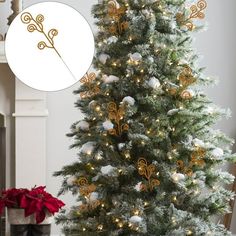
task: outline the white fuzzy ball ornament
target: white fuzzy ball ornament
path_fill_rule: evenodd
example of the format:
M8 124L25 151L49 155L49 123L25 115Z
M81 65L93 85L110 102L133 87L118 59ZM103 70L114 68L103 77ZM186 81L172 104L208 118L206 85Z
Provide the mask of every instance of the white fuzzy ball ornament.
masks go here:
M130 54L130 59L135 62L137 62L141 60L142 60L142 55L139 53L133 53L135 54Z
M224 155L224 151L220 148L216 148L212 151L212 155L217 158L219 158L223 156Z
M143 219L139 216L132 216L129 220L130 222L135 224L136 223L141 223Z
M115 43L119 40L118 39L116 36L112 36L110 37L109 37L107 41L108 41L108 44Z
M194 145L198 147L204 147L205 145L203 141L199 139L195 138L193 141Z
M185 175L184 175L180 173L174 173L174 175L173 173L171 177L173 181L177 183L178 182L185 180Z
M134 188L136 191L140 192L141 191L142 183L143 182L139 182Z
M73 186L77 180L77 177L76 176L72 176L68 178L67 179L66 181L68 186Z
M81 121L76 125L76 129L79 130L79 129L84 130L84 131L89 130L89 123L85 121Z
M92 192L90 196L90 199L88 200L94 201L98 199L99 194L96 192Z
M110 130L114 128L114 124L109 120L108 120L104 122L103 125L104 130Z
M98 58L99 60L102 64L106 64L106 61L111 57L107 54L100 54Z
M156 90L161 86L160 82L157 78L153 77L149 79L151 80L148 81L148 86Z
M125 96L127 97L123 98L122 102L125 103L127 103L132 106L135 104L135 99L130 96Z
M106 76L102 76L104 77L102 78L104 82L104 83L108 84L119 81L119 77L112 75L109 76L105 75Z
M88 142L86 143L81 147L80 152L86 154L90 154L94 151L96 143L97 142Z
M102 174L107 175L109 175L109 177L116 168L110 165L107 166L105 166L101 168L101 170Z

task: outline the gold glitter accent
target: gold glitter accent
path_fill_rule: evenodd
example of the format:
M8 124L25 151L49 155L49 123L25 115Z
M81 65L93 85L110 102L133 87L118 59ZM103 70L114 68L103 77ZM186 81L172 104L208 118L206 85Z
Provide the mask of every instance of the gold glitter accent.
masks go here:
M109 130L110 135L121 136L123 132L128 130L129 128L128 124L122 124L121 121L123 120L125 113L125 111L123 107L120 107L119 110L117 106L114 102L110 102L108 105L108 112L109 118L110 120L115 122L115 124L116 124L114 129Z
M88 98L98 94L99 92L100 94L100 89L98 85L94 85L93 82L96 78L96 74L93 72L91 73L86 73L86 75L79 81L82 83L87 87L88 91L82 92L80 93L80 97L83 98Z
M47 42L43 41L40 41L38 44L38 48L41 50L48 48L54 49L57 54L58 54L60 58L61 56L57 49L55 48L54 43L54 37L58 35L58 30L56 29L51 29L47 34L44 30L43 22L44 20L44 16L41 14L37 15L35 19L33 17L29 12L26 12L21 15L21 20L24 24L28 24L27 30L32 33L32 32L37 31L43 34L47 40Z
M119 35L123 33L128 27L128 22L126 21L121 21L121 19L124 15L126 11L126 7L118 7L118 5L116 1L114 0L108 2L108 14L111 19L115 22L115 24L109 27L109 32L113 34Z
M158 186L160 185L160 181L157 179L152 177L156 174L156 168L154 164L152 164L148 165L147 160L144 158L140 158L138 161L138 171L140 175L145 177L147 179L148 183L146 184L142 183L141 186L141 190L144 191L153 191L154 187Z
M192 167L195 166L203 167L205 164L204 158L206 154L206 150L200 147L199 147L192 153L191 158L191 160L188 166L185 166L184 162L181 160L179 160L177 161L177 165L180 171L188 175L188 176L192 176L193 174Z
M176 18L177 22L181 25L185 25L191 32L194 28L193 19L203 19L205 18L205 14L203 12L204 8L205 10L207 6L207 2L204 0L199 0L196 5L193 5L190 7L191 13L190 15L186 20L183 13L177 13Z
M97 186L93 184L89 184L87 179L84 177L80 177L77 182L77 183L79 186L79 191L81 196L85 197L87 203L83 204L79 206L79 212L85 212L90 211L96 209L99 205L100 207L101 202L98 200L91 200L91 194L96 191Z
M43 50L46 48L52 49L55 51L74 79L76 82L77 80L75 76L72 72L67 64L64 60L55 46L54 41L54 36L55 38L58 34L58 30L53 28L48 31L48 33L44 30L43 21L44 21L44 17L42 14L38 14L34 20L33 16L28 12L25 12L21 14L21 20L23 23L28 25L27 28L27 30L31 33L36 31L44 35L46 39L46 41L40 41L37 46L39 50Z
M185 88L194 83L195 81L196 83L196 78L194 78L192 70L188 65L185 65L183 71L179 74L178 79L180 82L180 83L183 87L184 88Z

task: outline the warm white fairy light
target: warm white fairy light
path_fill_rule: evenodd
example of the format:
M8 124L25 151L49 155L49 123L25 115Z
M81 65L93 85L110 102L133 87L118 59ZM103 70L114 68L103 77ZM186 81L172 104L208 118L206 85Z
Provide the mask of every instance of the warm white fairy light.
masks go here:
M119 224L118 222L118 227L121 228L123 227L123 223L121 221Z
M172 217L172 222L175 226L176 222L176 218L174 217Z
M127 151L125 153L125 157L126 159L130 159L131 158L130 153L131 152Z
M88 150L86 154L88 155L91 155L92 153L92 151L90 150L89 151Z
M187 230L186 233L188 235L192 235L194 233L190 230Z
M173 196L172 199L172 201L176 202L177 201L177 197L175 196Z

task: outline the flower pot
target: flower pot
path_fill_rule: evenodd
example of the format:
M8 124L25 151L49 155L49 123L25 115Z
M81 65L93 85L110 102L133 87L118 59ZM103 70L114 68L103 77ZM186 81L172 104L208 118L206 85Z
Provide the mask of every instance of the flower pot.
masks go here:
M25 217L24 210L24 209L9 208L7 209L8 217L8 222L12 225L27 225L31 223L31 216L27 217Z
M30 225L30 236L50 236L51 232L51 224L45 225L47 224L37 224L39 225L33 224L35 225ZM27 236L29 236L28 234Z
M12 225L11 223L10 228L10 236L29 236L31 235L29 229L29 225Z
M24 210L25 209L22 209L8 208L7 211L8 216L8 220L10 224L10 235L13 236L29 236L29 226L31 219L31 217L25 217Z
M34 214L32 216L31 214L30 231L31 232L30 236L50 236L51 230L51 224L53 221L53 215L47 212L44 221L39 224L36 223L36 218Z
M52 214L51 214L47 212L44 221L39 224L37 224L35 214L32 214L30 217L30 224L35 225L49 225L53 223L53 219L54 219Z

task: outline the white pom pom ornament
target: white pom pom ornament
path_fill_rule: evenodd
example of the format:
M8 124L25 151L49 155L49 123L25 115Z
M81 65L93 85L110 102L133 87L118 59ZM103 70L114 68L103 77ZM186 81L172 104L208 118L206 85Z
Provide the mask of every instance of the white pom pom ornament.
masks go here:
M150 80L148 82L148 86L156 90L157 89L159 88L161 84L160 83L158 79L154 77L150 78Z

